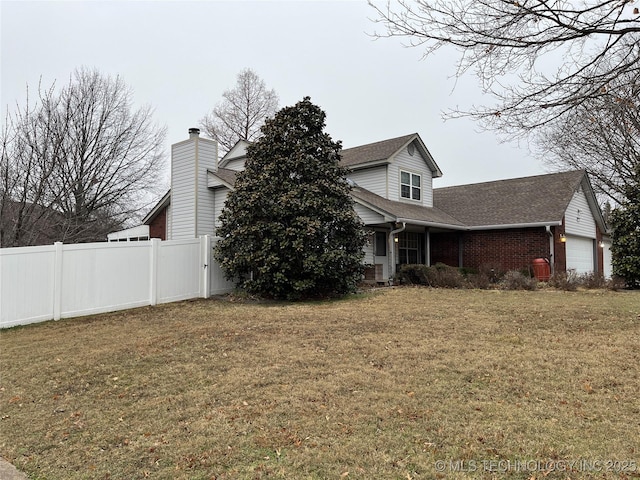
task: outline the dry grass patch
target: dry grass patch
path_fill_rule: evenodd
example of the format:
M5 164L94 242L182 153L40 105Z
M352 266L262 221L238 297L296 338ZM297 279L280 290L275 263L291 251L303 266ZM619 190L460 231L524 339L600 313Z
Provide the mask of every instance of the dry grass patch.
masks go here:
M503 471L506 461L628 461L640 466L640 292L518 292L398 288L337 301L299 304L244 304L218 300L194 301L12 329L0 333L2 377L0 387L0 454L35 479L134 478L189 479L240 478L518 478L626 478L618 471L595 471L576 463L573 472ZM640 475L629 466L622 472L629 477Z

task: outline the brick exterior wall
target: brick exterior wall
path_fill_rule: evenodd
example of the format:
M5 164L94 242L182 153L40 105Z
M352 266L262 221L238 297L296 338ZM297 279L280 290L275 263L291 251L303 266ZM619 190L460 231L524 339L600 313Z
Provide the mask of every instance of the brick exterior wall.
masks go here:
M444 233L430 233L431 260L431 264L442 263L451 266L458 266L459 260L459 239L462 233L452 232L448 232Z
M462 242L462 266L475 269L490 268L500 271L528 269L535 258L549 258L549 238L544 227L530 228L481 231L468 231L461 233L431 233L431 258L432 264L439 262L454 266L459 266L459 246L458 241Z
M599 227L596 227L596 231L597 253L597 264L598 270L597 270L599 274L604 275L604 255L603 248L600 246L603 239L603 234Z
M166 236L167 212L167 208L164 208L152 221L149 225L149 230L150 238L158 238L162 240L166 240Z
M566 243L560 242L560 235L565 233L564 217L563 219L562 224L563 225L552 228L554 239L554 246L555 256L553 261L554 265L554 272L566 272Z

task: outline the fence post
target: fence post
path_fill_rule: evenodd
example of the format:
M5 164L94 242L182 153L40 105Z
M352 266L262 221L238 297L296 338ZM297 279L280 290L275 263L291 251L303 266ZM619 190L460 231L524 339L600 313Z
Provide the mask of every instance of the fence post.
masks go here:
M157 290L158 266L158 252L160 244L160 239L154 238L150 240L151 249L150 250L151 259L150 262L150 305L154 306L157 305L157 300L158 294Z
M202 287L201 294L201 298L209 298L210 294L210 276L211 254L211 239L209 235L200 236L200 261L202 275L200 283Z
M53 320L60 320L61 316L62 288L62 279L63 257L63 242L55 242L54 245L55 250L54 257L54 262L53 303Z
M0 329L3 322L2 307L3 302L2 299L3 295L2 282L2 276L3 278L2 271L3 273L2 264L2 259L3 257L0 251ZM1 246L0 244L0 248L2 248Z

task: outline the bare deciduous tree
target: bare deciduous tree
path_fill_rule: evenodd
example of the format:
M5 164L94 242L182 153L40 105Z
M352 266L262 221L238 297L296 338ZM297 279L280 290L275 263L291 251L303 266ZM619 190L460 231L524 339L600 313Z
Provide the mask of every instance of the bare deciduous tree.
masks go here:
M625 201L626 193L637 180L640 169L640 98L629 87L623 97L624 87L619 87L614 95L603 95L585 102L567 114L562 121L541 129L538 139L538 146L542 158L552 165L563 169L567 167L586 170L590 175L596 191L603 200L611 200L615 204ZM628 85L639 84L639 77L628 79L623 76L615 81Z
M2 133L0 169L0 246L18 246L50 243L56 240L58 229L64 217L52 207L58 195L62 193L60 188L55 187L55 182L52 174L56 163L49 160L60 147L55 137L60 128L55 122L59 119L51 112L57 108L58 101L53 94L53 89L45 90L39 88L41 103L31 106L28 89L25 107L17 106L12 116L7 113Z
M95 70L77 69L68 84L58 92L53 86L48 89L39 88L36 106L17 107L13 114L8 114L1 141L0 186L1 202L0 241L2 246L28 245L58 240L68 242L103 240L108 232L121 227L128 221L137 217L140 210L162 186L158 184L163 164L162 148L166 130L152 123L152 111L148 106L133 111L132 93L120 77L104 76Z
M278 108L279 98L274 89L268 90L264 81L251 69L245 69L238 74L236 86L232 89L224 92L222 101L214 107L212 111L201 120L201 126L205 134L219 143L221 153L226 153L241 139L252 141L258 138L262 126L266 118L273 116Z
M622 85L615 80L623 76L637 79L640 66L640 11L632 2L616 0L555 1L531 0L401 0L382 7L370 2L377 13L376 20L384 25L385 31L375 35L401 37L408 39L408 45L423 48L426 57L445 44L458 48L460 55L456 72L458 76L472 70L479 78L483 89L497 100L496 105L488 105L450 112L451 116L467 115L479 119L482 126L500 131L508 138L535 132L537 128L564 117L590 100L606 95L617 95L616 88L629 89L630 85ZM639 95L640 89L637 83L632 87Z

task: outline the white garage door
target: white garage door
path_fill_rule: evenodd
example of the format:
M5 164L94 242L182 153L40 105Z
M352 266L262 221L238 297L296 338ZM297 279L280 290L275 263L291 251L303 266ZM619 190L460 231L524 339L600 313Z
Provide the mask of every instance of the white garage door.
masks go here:
M578 237L567 235L566 240L566 266L567 270L574 270L580 274L594 272L594 240L589 238Z

